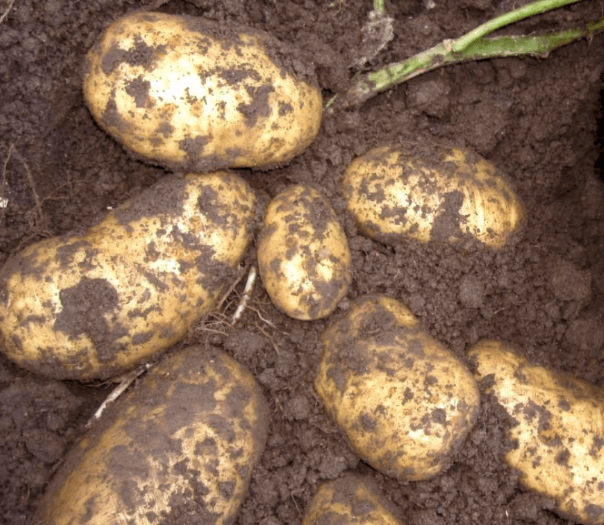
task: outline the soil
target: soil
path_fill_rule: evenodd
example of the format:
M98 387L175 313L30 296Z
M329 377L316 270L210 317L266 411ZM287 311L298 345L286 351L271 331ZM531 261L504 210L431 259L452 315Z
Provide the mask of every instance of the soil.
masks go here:
M264 389L272 414L268 443L236 522L240 525L297 525L319 482L336 478L348 470L371 476L409 525L489 524L571 524L552 512L552 501L521 489L515 474L502 463L508 421L500 406L484 395L478 422L446 472L426 482L401 482L378 473L357 458L325 412L311 385L321 351L320 332L356 297L377 291L406 302L430 333L464 359L467 348L481 337L496 337L518 345L537 363L560 369L604 388L604 183L595 165L603 147L598 139L604 78L604 34L554 50L547 58L504 58L443 67L378 95L357 108L338 109L326 114L316 142L287 166L270 171L239 170L264 202L291 184L304 183L316 187L330 200L349 237L354 267L349 297L329 319L310 323L292 320L274 308L259 281L247 309L235 327L224 320L234 312L244 285L239 283L221 311L192 327L187 342L219 347L250 368ZM105 212L160 180L168 172L135 159L97 126L83 102L81 72L85 53L112 20L143 5L167 12L203 16L225 24L242 23L264 31L301 49L314 62L325 102L344 88L361 66L368 71L402 59L469 30L495 16L527 2L506 0L410 1L385 2L388 14L394 18L394 39L375 56L375 42L365 36L371 2L363 0L143 1L1 0L0 13L0 261L41 239L87 228ZM401 141L423 142L438 140L470 146L506 172L528 208L528 224L523 239L499 252L468 245L402 243L395 246L375 242L359 235L342 199L338 180L351 160L374 146ZM115 385L46 380L18 368L0 354L0 523L29 524L44 488L65 454L84 433L86 422ZM602 17L601 1L589 0L514 25L503 33L527 33L584 24ZM253 246L246 263L256 260Z

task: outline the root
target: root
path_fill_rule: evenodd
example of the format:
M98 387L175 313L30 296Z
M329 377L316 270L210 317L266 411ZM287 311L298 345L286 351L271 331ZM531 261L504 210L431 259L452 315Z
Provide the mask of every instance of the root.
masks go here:
M244 290L239 304L233 316L231 321L231 325L234 326L237 322L241 316L245 309L249 301L257 276L257 269L253 264L250 269Z
M265 331L258 323L254 323L254 326L270 341L272 346L274 350L277 355L280 355L280 351L272 336Z
M236 298L232 301L226 301L235 288L243 278L243 273L238 277L221 300L218 307L202 319L194 328L190 335L190 339L195 339L195 336L203 332L218 334L226 337L228 334L228 329L234 327L240 319L244 311L247 309L255 313L263 324L270 326L274 330L279 331L275 324L263 316L263 312L256 307L262 303L257 302L254 307L250 303L254 287L258 273L255 265L251 265L248 274L245 286L234 312L230 318L226 312L230 310L235 302ZM280 354L279 346L275 343L273 336L264 329L258 322L251 323L265 338L269 340L276 354Z
M218 303L215 309L215 310L219 311L221 310L224 303L242 279L244 275L245 272L242 271L235 281L232 284L226 292L222 297Z
M6 179L6 168L12 152L14 152L15 157L18 157L23 167L27 181L33 195L34 203L35 203L34 208L24 213L28 221L31 229L38 225L43 217L42 202L37 192L35 183L31 171L27 162L23 156L14 147L12 143L9 149L9 154L4 165L3 172L2 193L4 197L4 190Z
M11 142L8 152L7 156L3 165L2 174L2 183L0 191L0 209L5 210L8 205L8 199L5 198L6 184L6 178L7 166L10 160L12 153L14 149L14 144Z
M207 332L226 336L227 332L223 328L224 326L228 326L229 322L227 317L223 312L215 311L207 315L196 325L191 334L191 336L194 340L196 333Z
M25 159L20 155L19 156L25 170L28 182L32 191L34 198L36 211L39 217L43 216L42 215L41 201L40 201L32 175L28 165Z
M154 365L154 363L146 363L137 369L123 376L117 387L113 390L105 400L99 407L95 413L86 424L86 428L89 429L102 415L106 408L118 399L128 388L134 381L136 379Z
M16 0L10 0L9 4L7 8L4 12L0 17L0 24L2 24L4 20L5 20L13 6Z

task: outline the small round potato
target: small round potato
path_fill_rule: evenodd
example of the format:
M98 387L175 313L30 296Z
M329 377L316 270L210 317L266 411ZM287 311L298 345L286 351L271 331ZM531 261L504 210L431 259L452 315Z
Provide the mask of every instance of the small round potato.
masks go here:
M329 413L346 435L351 446L361 458L382 473L403 480L425 480L441 472L448 466L451 455L464 440L476 420L480 401L477 386L470 372L451 352L424 331L416 317L400 302L383 296L366 296L357 301L345 317L326 329L322 337L324 349L315 381L315 388Z
M509 436L514 445L505 458L508 464L519 471L521 484L530 489L555 500L557 513L566 519L587 525L604 525L604 390L567 374L533 365L511 345L499 341L481 340L469 350L469 357L475 362L477 380L484 380L486 386L517 424L509 429Z
M500 248L507 244L513 234L522 231L526 216L524 206L503 175L492 164L473 152L443 145L430 146L405 144L377 148L354 160L345 173L342 183L349 210L357 222L360 233L385 243L394 244L411 239L423 242L454 242L468 235L492 248Z
M226 26L200 18L151 12L137 12L114 21L87 55L84 78L84 97L92 114L102 128L142 159L173 169L204 172L231 167L250 167L266 169L284 164L303 151L313 141L319 130L322 114L322 97L313 77L306 72L295 52L266 33L241 26Z
M385 498L373 480L369 478L352 474L347 474L335 480L322 483L307 508L301 525L404 525L397 517L398 511L394 505Z
M298 185L288 188L273 199L268 207L258 242L258 257L259 271L266 289L273 303L290 317L302 320L315 320L331 314L346 294L352 279L351 257L345 233L328 201L316 190L310 187Z
M35 516L34 525L68 525L77 523L86 525L192 523L232 524L246 494L253 469L265 446L268 428L268 406L251 372L219 350L190 347L167 356L141 380L139 384L107 409L100 419L68 455L48 487Z
M32 245L10 260L0 272L0 345L10 359L33 372L59 379L93 380L103 379L123 373L160 353L181 339L192 324L211 311L237 274L237 268L251 240L255 208L255 196L242 178L226 171L207 175L169 176L108 214L101 222L85 231L44 240Z

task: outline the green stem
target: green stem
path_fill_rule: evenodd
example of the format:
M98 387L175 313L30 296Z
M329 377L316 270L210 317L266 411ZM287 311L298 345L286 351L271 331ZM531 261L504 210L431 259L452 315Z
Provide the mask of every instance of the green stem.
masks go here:
M580 1L582 0L540 0L511 11L493 19L479 26L473 30L452 42L452 51L457 52L461 51L474 41L500 28L523 19Z
M604 30L604 18L585 27L533 35L507 36L487 38L476 35L486 34L483 29L479 32L473 31L454 41L447 40L404 61L388 65L377 71L360 76L342 95L343 106L351 106L360 104L382 91L441 66L473 60L502 57L533 55L543 57L553 50L581 38L590 37ZM544 1L540 1L520 9L539 4L538 8L543 10ZM575 2L581 0L556 0L557 4ZM327 104L328 108L334 101L335 97ZM460 41L464 42L463 47L459 45ZM552 5L551 0L544 0ZM472 38L467 37L472 34Z
M482 38L472 43L460 54L460 58L465 55L465 60L471 60L500 57L533 55L545 58L552 50L577 40L591 36L604 30L604 18L602 20L588 24L585 28L575 28L562 31L531 36L506 36L494 38Z
M374 12L381 14L379 15L384 15L386 14L385 7L385 0L374 0Z

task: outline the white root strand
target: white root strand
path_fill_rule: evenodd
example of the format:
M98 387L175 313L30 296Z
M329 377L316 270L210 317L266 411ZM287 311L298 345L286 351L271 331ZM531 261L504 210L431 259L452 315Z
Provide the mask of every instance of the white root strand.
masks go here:
M122 379L120 383L109 395L86 424L87 429L91 427L102 415L108 406L117 400L128 388L133 382L137 378L144 372L148 370L153 364L146 364L138 369L128 374Z
M241 300L232 318L231 325L235 325L235 323L239 320L247 305L249 301L257 276L257 270L254 264L250 268L250 269L246 283Z
M8 6L4 12L0 17L0 24L2 24L8 15L14 4L16 0L11 0Z

